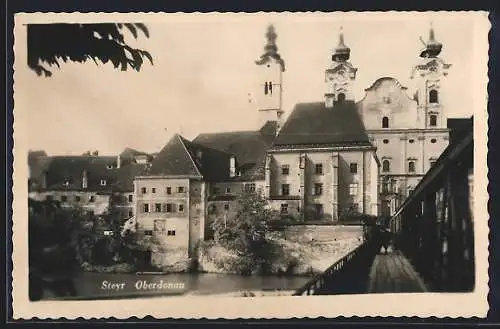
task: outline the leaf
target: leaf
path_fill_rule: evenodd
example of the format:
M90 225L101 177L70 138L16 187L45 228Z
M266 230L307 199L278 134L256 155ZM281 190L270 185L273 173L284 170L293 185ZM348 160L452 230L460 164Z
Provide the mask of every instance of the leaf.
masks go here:
M135 37L133 38L137 38L137 30L135 26L133 25L135 24L126 23L124 24L132 34Z

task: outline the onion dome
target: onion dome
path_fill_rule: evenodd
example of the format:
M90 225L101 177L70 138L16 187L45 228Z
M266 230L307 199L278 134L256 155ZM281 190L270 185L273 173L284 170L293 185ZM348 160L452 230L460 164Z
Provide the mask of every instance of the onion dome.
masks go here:
M442 44L435 40L434 30L431 25L431 27L429 33L429 40L425 43L424 41L424 48L421 52L420 57L425 58L432 58L437 57L440 53L442 49Z
M269 25L267 31L265 35L267 40L266 44L264 48L264 54L260 58L260 59L256 61L256 64L261 65L267 63L270 59L274 59L280 64L282 71L285 71L285 64L283 60L278 52L278 48L276 44L277 34L273 25Z
M342 30L342 26L341 29L339 36L339 42L333 53L332 58L332 60L336 62L340 62L347 61L350 57L350 48L345 45L344 40L344 36Z

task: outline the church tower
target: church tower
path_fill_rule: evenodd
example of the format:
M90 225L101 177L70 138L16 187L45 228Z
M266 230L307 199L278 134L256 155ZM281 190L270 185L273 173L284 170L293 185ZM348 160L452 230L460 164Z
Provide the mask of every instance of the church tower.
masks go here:
M429 37L427 43L421 39L424 47L420 54L420 61L413 69L411 79L415 79L417 88L415 99L417 102L417 108L421 117L425 118L422 123L424 129L442 128L446 128L447 124L446 116L443 105L442 84L442 78L448 76L448 69L452 66L439 57L442 49L442 44L436 41L432 24L429 31Z
M258 72L258 77L255 95L255 99L258 107L259 115L259 129L269 122L276 122L277 132L281 127L283 118L282 101L282 76L285 69L285 64L279 53L276 43L277 35L274 26L270 25L267 30L266 36L267 42L264 48L264 52L260 59L256 61Z
M325 78L326 90L324 98L325 98L325 107L333 107L334 104L345 101L354 101L353 86L356 76L357 68L354 68L352 64L348 61L350 57L350 48L345 45L343 32L341 27L339 38L339 42L333 53L331 58L332 62L329 67L325 71Z

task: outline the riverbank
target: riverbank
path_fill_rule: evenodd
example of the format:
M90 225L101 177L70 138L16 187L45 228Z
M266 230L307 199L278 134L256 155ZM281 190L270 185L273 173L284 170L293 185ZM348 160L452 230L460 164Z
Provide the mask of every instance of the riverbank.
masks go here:
M268 238L275 244L281 248L282 252L273 262L270 274L276 275L299 276L312 276L321 273L334 263L343 257L363 243L362 228L355 227L341 228L343 227L330 228L322 228L314 229L303 227L297 230L282 232L273 232L268 234ZM220 273L227 274L234 273L229 264L230 264L239 257L231 251L224 248L214 242L205 244L201 251L199 262L199 271L207 273Z

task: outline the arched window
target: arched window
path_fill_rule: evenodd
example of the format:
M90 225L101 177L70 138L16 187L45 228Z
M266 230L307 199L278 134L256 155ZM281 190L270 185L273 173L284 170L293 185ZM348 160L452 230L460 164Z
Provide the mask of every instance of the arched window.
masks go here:
M434 90L430 90L429 95L429 102L432 103L438 103L438 91L433 89Z
M390 170L390 161L388 160L383 160L382 165L382 171L385 172L389 172Z
M344 102L346 97L344 93L339 93L337 99L338 102Z
M437 116L435 115L430 115L429 124L432 128L433 127L437 126Z
M387 117L383 117L382 122L382 128L389 128L389 118Z
M415 172L415 162L413 161L409 161L408 164L408 172Z
M273 90L273 86L272 82L270 82L268 83L269 89L269 93L272 94Z
M265 82L264 91L265 95L267 95L269 90L268 82Z

